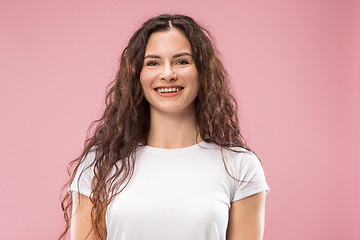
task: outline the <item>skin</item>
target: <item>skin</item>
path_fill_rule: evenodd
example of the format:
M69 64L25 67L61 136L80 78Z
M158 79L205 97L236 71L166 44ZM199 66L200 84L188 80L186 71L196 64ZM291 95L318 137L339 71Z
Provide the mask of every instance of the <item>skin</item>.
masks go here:
M178 30L173 29L166 31L153 33L149 39L145 52L144 64L140 74L140 80L145 97L149 103L150 107L150 129L148 139L148 146L164 148L182 148L196 144L196 137L197 129L195 115L195 106L194 102L199 90L199 86L198 73L193 58L190 44L186 37ZM172 97L164 97L158 95L154 88L161 86L169 86L171 85L178 85L184 87L179 95ZM187 54L182 56L175 57L182 54ZM202 141L199 136L198 141Z
M231 205L229 213L229 219L227 231L226 236L226 240L262 240L264 231L265 219L265 205L266 195L265 191L258 193L253 195L234 202Z
M71 227L70 232L72 240L97 240L92 230L91 215L91 210L93 205L88 197L79 193L80 197L79 197L77 192L73 192L72 197L73 200L72 207L73 210L71 220ZM88 236L89 232L91 234Z
M192 53L190 44L186 37L177 29L172 29L168 31L153 33L150 37L145 52L144 63L140 75L140 80L145 97L149 103L150 107L150 130L148 138L148 145L155 147L172 149L173 148L181 148L193 145L203 140L199 137L196 139L197 128L195 113L195 106L194 102L199 90L199 86L198 73L195 64L191 55ZM259 240L263 238L265 211L265 191L234 202L233 202L229 211L229 221L226 236L226 240ZM92 204L89 198L80 194L80 199L77 193L73 193L73 213L71 223L71 238L74 240L84 240L89 233L89 240L96 239L91 231L91 214ZM166 97L160 96L155 92L154 88L161 86L168 86L171 85L178 85L184 87L181 93L173 97Z

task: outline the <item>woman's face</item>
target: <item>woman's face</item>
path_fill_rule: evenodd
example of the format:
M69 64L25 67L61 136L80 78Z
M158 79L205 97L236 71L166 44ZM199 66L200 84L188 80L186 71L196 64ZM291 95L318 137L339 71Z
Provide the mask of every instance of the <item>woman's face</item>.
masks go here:
M165 113L185 113L192 110L195 106L194 101L198 94L199 88L198 72L192 57L191 45L183 33L176 29L170 29L172 30L153 33L150 37L146 46L143 66L140 75L140 80L145 97L149 103L151 111L157 111Z

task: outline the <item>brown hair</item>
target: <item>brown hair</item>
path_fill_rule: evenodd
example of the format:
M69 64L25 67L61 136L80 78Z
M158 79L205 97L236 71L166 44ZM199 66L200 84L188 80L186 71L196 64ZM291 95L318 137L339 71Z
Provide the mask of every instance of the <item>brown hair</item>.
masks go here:
M106 228L103 224L107 207L115 195L119 194L126 186L118 192L118 188L133 175L136 149L139 143L146 145L150 121L149 105L144 97L139 79L140 74L143 64L146 45L151 34L160 31L167 31L173 28L181 30L190 42L193 57L198 73L200 87L196 102L196 120L199 127L198 133L205 142L212 142L223 148L231 150L232 147L241 147L251 151L246 145L243 137L240 132L237 113L237 102L230 90L229 79L226 71L219 58L210 33L188 16L163 14L147 20L133 35L121 55L120 66L115 78L107 87L106 106L102 117L91 124L88 131L96 125L94 133L86 139L82 154L69 164L68 171L70 178L63 188L67 188L73 180L80 164L91 148L96 147L96 153L92 165L94 169L94 176L92 180L92 195L90 199L93 204L92 215L93 230L99 239L106 239ZM72 207L72 199L70 194L66 194L63 198L61 203L66 223L65 230L58 239L63 239L70 228L70 222ZM70 170L73 165L77 165L74 170ZM111 173L115 169L115 174Z

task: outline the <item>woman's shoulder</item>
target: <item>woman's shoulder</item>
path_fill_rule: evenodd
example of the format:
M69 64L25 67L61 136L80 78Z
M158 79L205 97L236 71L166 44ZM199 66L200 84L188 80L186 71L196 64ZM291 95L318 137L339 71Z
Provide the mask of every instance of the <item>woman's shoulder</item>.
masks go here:
M204 146L209 149L217 149L223 151L221 152L229 153L229 154L241 156L243 154L251 155L255 155L253 151L250 150L244 146L243 147L241 146L223 147L213 142L203 142L202 146Z
M84 169L91 168L93 166L96 155L96 151L97 147L95 146L93 146L84 154L79 163L79 168Z
M256 154L245 146L243 147L241 146L223 147L213 142L201 142L200 145L202 147L202 151L205 151L213 156L221 156L222 159L228 164L240 166L244 167L246 166L250 167L252 166L256 167L260 162L260 161Z
M224 155L225 160L231 161L235 161L237 164L246 165L255 165L260 161L256 154L251 150L245 147L239 146L235 146L227 148L218 146L218 147L222 152L223 157Z

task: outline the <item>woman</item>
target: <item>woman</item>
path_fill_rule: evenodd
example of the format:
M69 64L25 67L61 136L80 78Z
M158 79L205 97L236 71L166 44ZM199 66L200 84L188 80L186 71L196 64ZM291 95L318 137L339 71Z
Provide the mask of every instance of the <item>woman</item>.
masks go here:
M106 108L101 119L94 122L97 126L92 137L88 138L81 156L73 162L76 166L67 185L69 193L61 202L67 225L61 239L70 227L72 239L168 239L229 239L262 239L264 226L265 196L269 190L260 161L257 157L246 145L240 132L237 117L237 103L229 89L228 77L213 45L208 31L196 23L192 18L182 15L172 15L164 14L148 20L135 32L121 56L120 67L106 98Z

